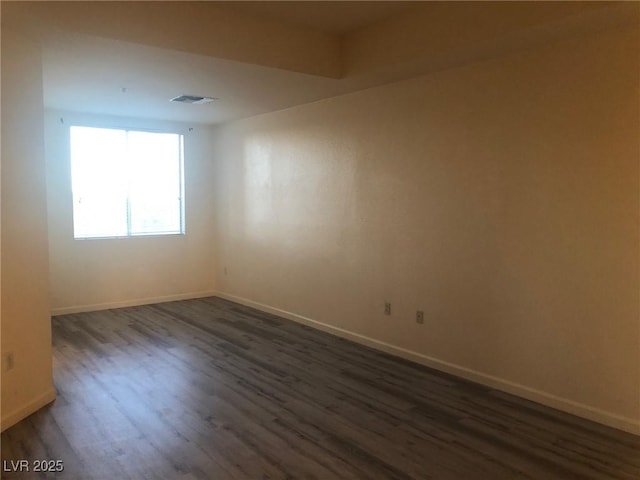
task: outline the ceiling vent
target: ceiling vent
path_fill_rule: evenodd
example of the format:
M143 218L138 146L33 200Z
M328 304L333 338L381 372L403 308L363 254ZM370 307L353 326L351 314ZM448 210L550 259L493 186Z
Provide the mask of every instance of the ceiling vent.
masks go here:
M191 104L204 104L213 102L217 98L212 97L208 97L193 95L181 95L170 99L171 102L175 102Z

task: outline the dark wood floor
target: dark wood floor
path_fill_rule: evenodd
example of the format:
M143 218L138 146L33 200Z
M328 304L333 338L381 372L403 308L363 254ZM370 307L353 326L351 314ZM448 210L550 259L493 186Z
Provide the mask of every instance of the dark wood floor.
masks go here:
M55 383L59 395L55 402L2 434L2 461L22 459L62 459L66 470L55 476L7 473L2 478L127 479L458 479L470 480L531 479L640 479L640 437L627 434L401 360L297 324L216 298L210 298L55 317L53 321Z

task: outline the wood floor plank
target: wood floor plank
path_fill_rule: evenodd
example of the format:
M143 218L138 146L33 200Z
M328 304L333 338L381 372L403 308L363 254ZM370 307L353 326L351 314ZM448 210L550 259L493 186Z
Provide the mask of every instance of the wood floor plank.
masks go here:
M28 472L3 472L3 478L59 478L72 480L151 479L311 479L560 480L571 479L640 479L640 438L403 360L257 310L213 297L209 298L53 317L54 378L58 394L57 401L2 433L2 457L4 469L11 460L63 460L66 470L53 476Z

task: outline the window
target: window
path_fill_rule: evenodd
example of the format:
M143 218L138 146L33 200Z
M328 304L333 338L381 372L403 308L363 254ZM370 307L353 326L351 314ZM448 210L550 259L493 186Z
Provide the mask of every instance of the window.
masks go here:
M183 136L175 133L163 133L116 129L72 126L70 130L71 156L71 179L73 194L73 230L74 238L124 237L142 235L184 234Z
M71 173L72 179L74 238L92 238L149 235L184 234L183 171L183 136L179 134L77 126L71 126L70 131Z

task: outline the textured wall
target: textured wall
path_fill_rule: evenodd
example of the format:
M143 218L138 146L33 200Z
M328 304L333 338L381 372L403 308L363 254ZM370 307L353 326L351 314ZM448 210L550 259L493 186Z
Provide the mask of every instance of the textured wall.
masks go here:
M2 26L2 168L1 191L2 216L1 237L2 300L1 315L1 340L2 362L1 385L2 430L54 399L52 378L51 334L49 295L45 168L43 146L42 70L39 47L28 38ZM13 354L14 366L10 370L6 360L9 354Z
M211 144L215 152L217 275L221 292L308 318L416 353L427 361L559 407L627 429L640 431L640 354L638 253L639 55L637 30L592 36L232 123L215 129ZM425 325L414 322L416 309L425 310ZM392 317L382 315L385 300L393 303Z

